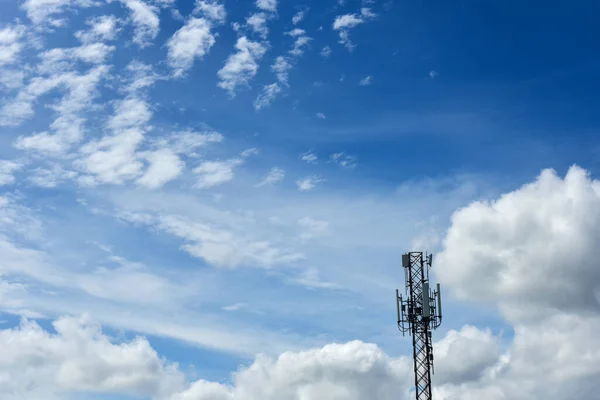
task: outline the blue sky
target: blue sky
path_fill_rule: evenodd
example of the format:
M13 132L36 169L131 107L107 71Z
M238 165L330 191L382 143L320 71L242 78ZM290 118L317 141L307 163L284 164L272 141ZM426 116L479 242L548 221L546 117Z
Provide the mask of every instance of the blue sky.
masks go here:
M178 363L185 379L227 382L240 365L250 365L258 352L270 355L356 340L376 344L392 358L410 354L410 342L395 329L392 291L403 284L400 255L409 250L440 252L454 212L478 199L494 199L535 179L542 169L553 168L562 177L574 163L595 175L599 167L600 56L597 2L437 1L334 0L312 1L66 0L0 2L0 258L6 260L0 270L3 330L17 327L22 316L35 320L51 334L57 318L89 316L117 343L127 343L141 334L163 359ZM441 337L466 325L489 329L509 347L515 324L491 303L462 301L448 291Z

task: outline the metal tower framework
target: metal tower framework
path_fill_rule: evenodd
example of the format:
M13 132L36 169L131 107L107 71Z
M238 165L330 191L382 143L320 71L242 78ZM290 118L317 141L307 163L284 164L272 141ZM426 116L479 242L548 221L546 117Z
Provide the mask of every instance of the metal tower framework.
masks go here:
M429 270L432 264L432 255L428 255L421 252L410 252L402 256L402 263L405 271L405 289L407 298L403 299L396 289L397 322L399 330L404 334L408 332L412 336L416 395L416 400L432 400L431 376L434 372L433 362L432 331L438 328L441 324L442 318L440 285L437 283L437 290L431 291L429 285Z

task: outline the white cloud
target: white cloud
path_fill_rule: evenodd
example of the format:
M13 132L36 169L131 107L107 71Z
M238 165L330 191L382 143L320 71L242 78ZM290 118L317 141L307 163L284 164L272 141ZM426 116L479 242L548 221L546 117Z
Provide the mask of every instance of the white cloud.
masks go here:
M544 170L536 181L507 194L492 202L476 202L454 213L451 226L444 241L444 250L438 257L439 268L437 273L441 282L451 286L456 295L465 299L482 299L498 302L504 314L512 321L533 320L554 309L577 311L596 308L600 302L600 276L594 260L600 256L596 244L600 239L600 182L591 179L585 171L578 167L572 167L563 180L553 170Z
M228 91L231 96L235 96L236 90L239 86L249 86L249 82L256 74L258 70L258 62L263 56L267 50L265 46L259 43L250 41L245 37L239 37L235 46L237 50L237 52L229 56L223 68L218 71L218 76L220 80L218 84L219 87Z
M323 182L323 180L320 176L316 175L314 175L299 180L296 182L298 187L300 191L309 191L313 189L319 183Z
M332 49L328 46L324 46L320 53L320 54L322 57L327 58L331 55L332 51Z
M330 156L331 160L343 168L355 168L356 166L356 158L343 152L338 152L340 153L335 153Z
M194 173L198 175L198 180L196 186L203 189L214 187L233 180L235 168L239 166L244 162L240 159L229 159L231 160L219 161L203 161L198 167L194 169Z
M277 96L277 95L281 93L281 88L278 83L274 83L269 85L264 86L262 92L259 94L254 103L255 110L259 110L265 107L268 107Z
M288 86L289 72L291 70L292 66L288 59L282 56L278 56L275 61L271 68L275 73L278 80L282 85Z
M8 185L14 183L15 180L14 173L23 166L13 161L4 160L0 160L0 186Z
M215 42L215 38L211 31L211 24L206 20L202 18L191 18L167 41L168 51L168 61L170 66L175 70L174 75L180 76L192 67L195 58L202 59L209 51Z
M260 9L266 11L272 12L276 12L277 8L277 0L256 0L256 6Z
M140 185L150 189L156 189L161 187L166 183L178 177L182 172L185 167L185 163L178 157L176 153L169 149L161 149L145 154L145 158L151 164L143 175L136 181Z
M307 11L306 10L303 10L299 11L293 16L292 21L293 24L296 25L304 19L306 15Z
M163 215L157 219L147 216L137 219L135 215L129 214L125 218L142 221L146 224L150 224L160 230L185 240L185 244L180 247L192 256L203 259L210 264L217 267L235 268L240 267L254 267L269 268L280 265L290 264L305 258L303 254L285 249L279 248L266 240L258 240L248 237L247 233L243 233L219 228L207 223L192 220L175 215Z
M293 48L288 52L294 56L299 57L303 55L305 50L305 47L307 47L312 39L312 38L305 35L300 35L296 37L293 47Z
M326 119L326 118L325 114L324 114L320 112L316 114L317 118L322 120Z
M252 31L260 36L263 40L267 38L269 31L267 24L268 17L266 13L262 12L258 13L255 13L246 19L246 24L251 27Z
M194 383L184 392L174 396L169 400L180 400L203 399L210 400L259 399L269 400L280 399L311 399L360 400L364 399L387 400L398 398L398 393L403 393L408 387L410 368L405 360L395 360L388 357L376 345L355 341L342 344L330 344L324 347L298 352L285 352L275 359L264 356L257 357L253 364L235 374L231 385L220 384L201 380Z
M194 14L201 14L207 19L216 23L221 24L225 22L227 15L225 8L222 4L215 0L196 0L196 6L194 10Z
M63 19L59 19L52 17L56 14L62 14L67 8L81 7L83 8L92 6L96 4L93 0L26 0L21 6L26 12L29 19L36 25L63 26L65 22Z
M372 82L372 76L368 76L364 78L359 82L360 87L361 86L367 86L371 84Z
M4 383L0 387L0 397L9 399L62 398L66 392L86 391L100 393L120 393L141 396L159 397L174 392L183 385L184 380L183 375L174 364L168 364L162 361L146 339L138 338L126 343L113 343L109 337L102 333L99 326L91 323L87 317L79 319L64 317L53 322L55 333L51 333L40 327L37 323L23 320L19 326L12 329L0 330L0 343L5 350L0 358L0 373L3 377Z
M435 79L438 75L439 77L439 73L437 71L431 70L429 73L430 80L431 79Z
M79 75L69 72L49 79L49 85L42 80L37 82L47 87L41 91L44 92L55 86L61 84L65 86L67 91L58 104L52 107L58 114L57 118L50 125L50 130L28 136L20 136L15 142L15 147L22 150L28 150L46 154L61 155L83 139L84 131L83 127L85 119L79 115L88 109L97 95L97 87L99 83L109 70L107 66L101 65L89 70L87 74ZM36 94L34 87L36 83L32 82L26 90L20 96L27 97L30 103ZM15 122L20 121L16 118Z
M338 289L341 287L335 283L323 281L320 277L319 270L312 268L304 270L299 276L292 279L291 282L292 283L300 285L310 289Z
M194 155L197 150L210 144L223 142L223 135L214 131L210 131L196 132L192 130L178 131L166 137L162 137L156 141L156 146L159 148L167 148L177 154Z
M142 172L143 164L135 152L144 139L144 135L148 129L147 124L152 117L152 113L147 103L139 98L128 98L117 103L114 114L107 123L107 127L113 131L113 135L108 135L98 140L94 140L84 145L80 150L82 157L75 162L75 166L88 176L80 178L80 183L86 185L93 185L101 183L121 184L128 180L138 178Z
M19 54L24 46L20 43L20 39L24 36L26 29L24 25L17 25L15 26L9 26L3 29L0 29L0 66L12 64L18 61Z
M83 43L87 44L100 41L110 41L115 40L121 29L118 25L120 21L115 16L109 15L105 15L103 16L95 17L85 22L89 27L89 29L85 31L77 31L74 36Z
M347 14L336 17L333 24L333 29L339 32L340 39L340 43L344 45L349 51L353 50L355 46L351 41L349 37L349 31L357 26L375 18L377 16L368 8L362 8L360 14Z
M297 222L303 231L300 236L303 239L309 239L320 236L324 235L328 231L330 224L328 221L314 219L309 217L303 217Z
M247 307L247 304L245 303L238 303L231 305L222 307L222 310L227 311L237 311Z
M131 20L134 26L134 33L133 42L142 48L149 46L158 34L159 30L160 21L157 7L149 4L141 0L121 0L130 11L131 15Z
M54 188L58 186L58 184L66 180L75 179L77 175L77 172L66 170L59 164L54 164L47 168L39 167L30 172L29 181L36 186L44 188Z
M316 163L318 159L317 155L313 152L311 151L309 151L301 155L301 160L306 162L315 164Z
M285 176L285 171L282 169L277 167L273 167L260 183L257 185L258 187L266 185L272 185L277 183L283 180Z

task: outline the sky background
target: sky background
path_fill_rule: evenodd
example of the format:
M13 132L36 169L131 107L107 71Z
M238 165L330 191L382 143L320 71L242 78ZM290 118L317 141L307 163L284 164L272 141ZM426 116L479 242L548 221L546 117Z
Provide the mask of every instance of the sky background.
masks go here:
M519 273L509 265L528 265L514 247L534 240L516 233L522 228L534 236L545 225L550 235L591 236L574 207L595 215L598 189L600 105L599 3L593 1L545 2L446 0L207 1L175 0L0 0L0 318L3 338L24 342L38 334L52 349L81 358L85 352L72 343L91 341L87 351L104 348L120 361L131 347L160 364L161 376L127 386L119 380L67 379L69 369L87 371L76 362L60 361L62 377L46 372L23 378L4 392L17 398L35 398L36 390L63 398L127 399L131 398L222 399L215 394L194 394L181 388L199 380L246 388L230 374L268 357L341 343L375 344L382 357L404 362L411 352L410 341L396 330L392 292L403 284L400 254L409 251L434 252L433 275L444 284L444 324L435 334L443 347L459 333L464 340L494 341L498 354L516 348L530 327L512 309L522 287L492 285L486 265L507 268L494 282L508 282ZM575 193L590 197L589 203L572 200L534 221L514 210ZM466 372L447 372L442 349L440 386L459 387ZM573 212L569 232L540 222ZM503 232L472 227L482 221L511 225ZM1 362L8 368L34 356L17 353ZM595 246L583 240L568 249L585 254ZM585 304L597 311L599 298L591 294ZM496 297L469 288L489 285ZM318 399L299 392L279 398ZM543 310L565 306L534 302ZM489 242L475 244L464 238L470 235ZM487 218L481 209L493 210L501 216ZM491 390L489 384L477 383L477 390ZM534 192L537 200L518 200ZM523 223L507 217L513 210ZM541 205L531 213L551 210ZM238 393L236 399L255 399Z

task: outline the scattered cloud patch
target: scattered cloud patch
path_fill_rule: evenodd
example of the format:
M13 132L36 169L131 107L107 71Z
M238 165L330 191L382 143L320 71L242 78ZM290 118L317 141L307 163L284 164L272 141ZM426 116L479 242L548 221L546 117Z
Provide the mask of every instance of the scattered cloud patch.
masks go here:
M260 110L266 107L270 106L274 99L280 94L282 89L278 83L274 83L269 85L264 86L262 92L259 94L254 103L255 110Z
M343 152L338 152L340 153L335 153L330 156L330 159L335 163L343 168L349 168L347 169L355 168L357 164L356 163L356 158Z
M429 77L430 79L434 79L439 76L439 73L437 71L431 70L429 73Z
M223 4L216 0L196 0L196 6L193 12L195 16L196 15L201 15L208 20L212 22L217 24L221 24L225 23L227 13Z
M299 11L293 16L292 21L293 24L296 25L304 19L307 13L307 10L302 10L300 11Z
M325 120L326 118L325 114L324 114L320 112L316 114L316 116L318 119Z
M20 169L22 165L12 161L4 160L0 160L0 186L3 186L11 184L15 182L14 172Z
M191 18L167 41L168 53L168 60L169 64L174 71L174 76L179 77L192 67L194 59L202 59L209 51L215 42L215 37L211 31L212 26L210 22L203 18Z
M37 25L40 27L58 27L66 25L66 19L56 18L55 14L61 14L68 9L72 9L78 7L85 8L90 7L96 4L93 0L26 0L21 6L33 24Z
M161 187L166 183L178 177L183 171L185 167L185 163L178 157L176 153L169 149L165 148L144 154L144 158L149 164L149 166L145 172L137 181L138 184L149 189L157 189Z
M18 61L20 52L23 48L23 44L20 41L23 37L26 31L25 25L16 25L14 26L10 26L0 29L0 66L9 65Z
M320 53L320 54L322 57L327 58L331 55L332 51L332 49L328 46L324 46Z
M283 180L285 176L285 171L282 169L277 167L273 167L260 183L257 186L259 187L267 185L273 185Z
M335 18L333 25L333 29L339 33L340 41L349 51L353 51L355 46L350 39L349 34L350 30L361 24L365 23L375 18L377 16L368 8L361 8L360 13L340 15Z
M243 160L239 158L222 161L206 161L201 163L198 167L194 169L194 173L198 176L196 187L203 189L211 188L233 180L235 168L243 164Z
M361 86L367 86L371 84L372 82L372 76L368 76L364 78L359 82L360 87Z
M273 13L277 11L277 0L256 0L256 5L259 9L270 12L274 12Z
M260 13L255 13L248 17L246 21L246 25L250 27L254 33L258 35L264 40L267 38L269 31L267 24L268 20L267 14L263 12L258 12Z
M125 6L130 10L130 19L134 26L134 33L133 42L142 48L149 46L159 33L160 26L160 20L158 14L159 11L157 7L140 0L121 0Z
M316 164L318 160L318 156L313 152L311 151L307 151L301 155L301 160L306 162L309 163Z
M318 184L324 181L323 180L319 175L313 175L296 181L299 190L304 192L313 190L316 186Z
M302 217L298 222L299 225L303 230L300 236L303 239L311 239L317 237L322 236L327 233L330 225L328 221L314 219L309 217Z
M110 15L106 15L102 16L96 17L87 20L86 23L89 27L88 30L77 31L74 36L83 43L88 44L97 42L110 41L115 40L121 29L119 25L120 20L114 16Z
M267 49L263 44L251 41L245 37L240 37L235 46L237 52L229 56L223 68L218 71L218 76L220 80L217 85L228 92L233 98L239 86L249 86L249 82L256 74L259 67L258 62L263 56Z
M278 80L282 85L288 86L289 72L293 66L287 58L282 56L278 56L275 61L271 68L275 73Z

